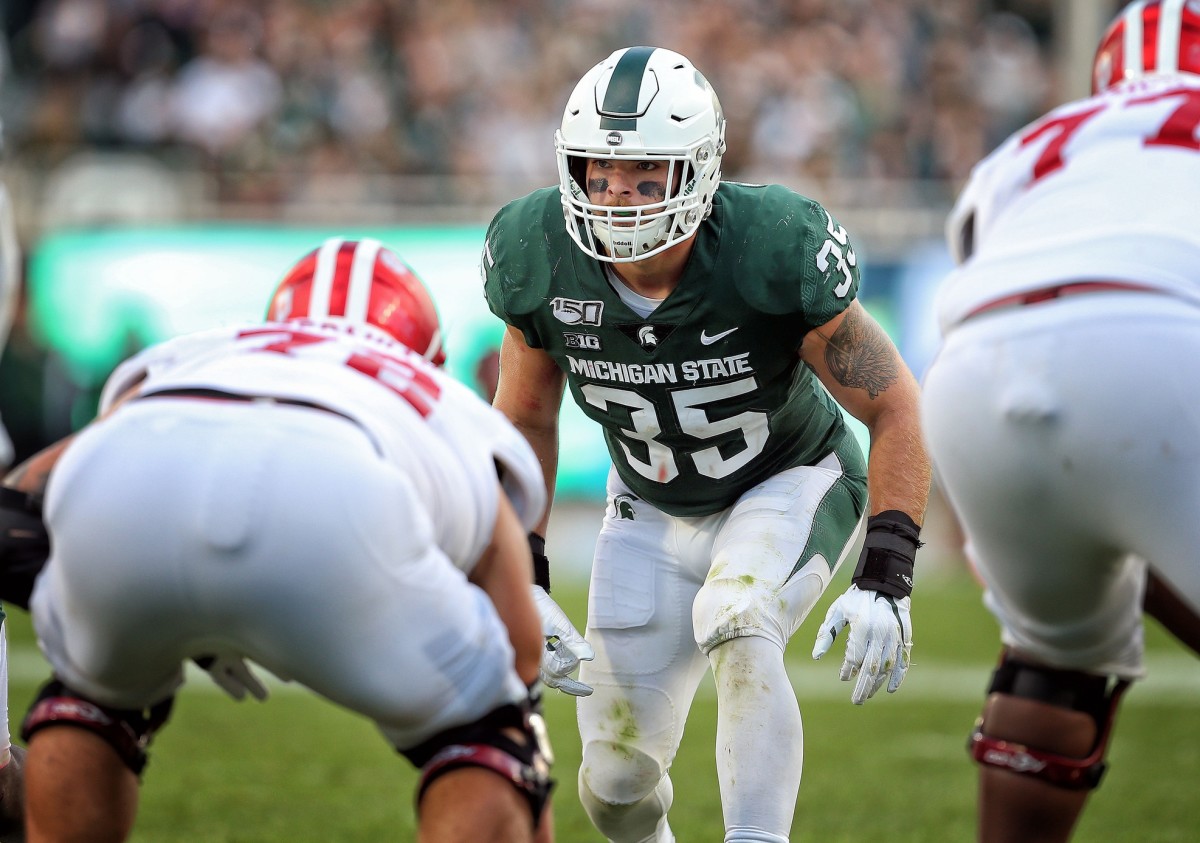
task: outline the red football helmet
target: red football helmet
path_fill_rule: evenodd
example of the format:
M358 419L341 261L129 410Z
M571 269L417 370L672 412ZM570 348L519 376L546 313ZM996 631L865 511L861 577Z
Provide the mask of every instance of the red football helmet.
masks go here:
M420 279L396 254L374 239L350 240L331 238L299 260L288 272L273 294L268 308L267 319L277 321L303 317L316 318L331 316L369 323L383 329L394 338L440 367L445 360L438 317L434 303Z
M1124 80L1159 74L1183 74L1200 75L1200 3L1196 0L1138 0L1127 5L1110 24L1101 41L1093 63L1092 92L1098 93Z

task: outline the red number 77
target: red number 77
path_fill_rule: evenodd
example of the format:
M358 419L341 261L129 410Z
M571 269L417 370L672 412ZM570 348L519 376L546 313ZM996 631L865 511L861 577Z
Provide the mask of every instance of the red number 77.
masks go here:
M1143 140L1144 146L1171 146L1200 151L1200 141L1197 137L1197 127L1200 123L1200 90L1188 88L1177 88L1128 100L1127 105L1143 104L1173 97L1182 97L1182 101L1160 126L1156 134ZM1064 167L1062 150L1071 137L1091 118L1110 106L1102 104L1083 111L1038 123L1019 139L1023 147L1046 135L1052 136L1034 165L1032 183Z

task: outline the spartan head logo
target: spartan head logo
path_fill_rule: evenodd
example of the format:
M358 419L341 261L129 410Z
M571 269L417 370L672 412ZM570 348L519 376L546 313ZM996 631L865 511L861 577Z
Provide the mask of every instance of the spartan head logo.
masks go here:
M612 504L612 516L617 519L624 520L636 520L636 516L633 504L637 498L630 494L620 494L614 497Z
M658 339L655 333L654 326L650 325L646 325L639 328L637 335L638 341L644 349L650 349L655 348L658 344Z

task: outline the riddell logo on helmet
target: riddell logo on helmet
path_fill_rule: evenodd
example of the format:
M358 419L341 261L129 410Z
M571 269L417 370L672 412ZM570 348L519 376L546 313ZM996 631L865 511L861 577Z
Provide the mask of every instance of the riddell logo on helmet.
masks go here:
M613 131L606 136L606 142L611 146L617 146L623 144L623 136L621 132Z

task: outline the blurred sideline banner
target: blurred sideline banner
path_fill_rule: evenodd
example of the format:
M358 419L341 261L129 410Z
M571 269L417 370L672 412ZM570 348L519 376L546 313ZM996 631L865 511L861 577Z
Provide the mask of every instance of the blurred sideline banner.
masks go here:
M377 238L411 265L433 293L442 323L450 373L485 395L481 366L500 343L504 325L486 307L478 269L485 231L485 226L306 228L269 224L230 223L133 228L102 228L61 231L45 236L31 252L27 273L29 326L35 338L61 357L71 378L84 391L97 391L111 370L123 359L143 347L179 334L211 327L261 320L271 291L293 263L328 237ZM928 295L944 269L943 250L933 245L914 262L864 264L861 299L897 343L919 377L934 340ZM602 500L609 461L600 430L568 398L563 404L558 497ZM853 422L865 449L868 439L860 424Z

